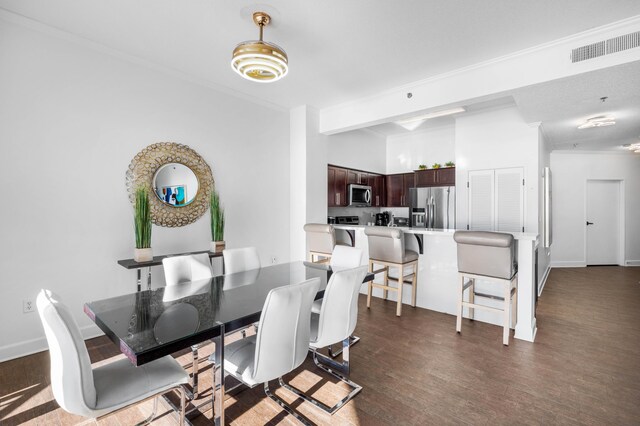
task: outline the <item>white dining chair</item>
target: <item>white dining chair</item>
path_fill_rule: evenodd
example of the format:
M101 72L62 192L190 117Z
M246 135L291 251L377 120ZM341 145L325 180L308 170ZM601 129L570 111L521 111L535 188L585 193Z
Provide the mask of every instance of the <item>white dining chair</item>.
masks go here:
M331 256L330 265L333 272L347 269L352 269L362 265L363 251L359 248L337 245L334 249ZM312 313L319 314L324 299L316 299L312 307ZM330 355L334 358L338 356L342 353L342 348L340 348L336 351L333 350L333 346L331 344L328 349ZM356 336L350 336L350 346L354 345L360 341L360 337Z
M173 286L180 283L186 282L190 282L207 279L214 276L208 253L200 253L189 255L165 257L162 262L165 276L165 281L167 286Z
M305 400L313 404L329 414L333 414L352 399L362 390L361 386L351 381L348 377L350 371L349 350L351 343L350 338L357 324L358 306L358 298L360 287L367 273L367 265L352 269L344 270L333 273L325 290L322 306L320 313L311 315L311 337L309 346L312 351L315 364L320 368L348 385L352 389L348 395L331 407L314 398L280 379L280 384ZM338 363L331 358L319 353L318 349L331 346L342 341L342 363Z
M362 261L363 251L358 248L346 246L335 246L331 256L330 265L333 272L346 269L352 269L362 265ZM323 300L321 299L315 300L311 311L319 315Z
M259 323L257 334L244 339L232 342L225 346L224 371L251 388L264 383L264 391L267 396L276 402L286 411L304 424L309 424L305 418L295 411L285 402L272 393L269 388L269 381L277 379L299 367L304 361L309 350L311 305L319 288L320 278L313 278L296 285L290 285L272 289L266 297Z
M51 385L54 397L61 408L70 413L92 419L104 417L135 404L154 397L154 409L151 417L139 424L145 424L153 419L156 413L158 396L173 390L179 390L181 400L180 425L184 425L185 393L183 386L188 382L188 376L180 365L170 355L138 367L133 366L128 359L121 359L99 367L92 368L90 358L79 328L70 311L53 292L42 289L37 298L37 307L44 329L50 352Z
M254 247L245 247L247 248L227 249L223 250L224 270L225 275L255 269L259 269L261 266L259 255L257 249Z
M167 288L175 287L179 284L208 279L213 277L213 271L208 253L201 253L199 254L166 257L162 260L166 284ZM197 398L199 390L198 385L199 356L198 351L201 345L191 345L192 359L192 388L193 398Z

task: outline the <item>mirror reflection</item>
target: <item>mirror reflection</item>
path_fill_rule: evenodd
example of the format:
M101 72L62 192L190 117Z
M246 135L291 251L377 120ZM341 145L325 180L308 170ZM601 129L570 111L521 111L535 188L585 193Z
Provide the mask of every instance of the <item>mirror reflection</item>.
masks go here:
M153 181L154 192L161 201L166 204L177 207L185 206L191 203L195 198L198 192L199 186L198 180L194 172L188 167L179 163L169 163L160 167L155 174Z

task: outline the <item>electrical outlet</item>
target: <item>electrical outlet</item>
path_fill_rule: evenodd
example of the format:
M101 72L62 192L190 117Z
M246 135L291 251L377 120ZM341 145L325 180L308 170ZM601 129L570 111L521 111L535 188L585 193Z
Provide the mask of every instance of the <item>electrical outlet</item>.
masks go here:
M272 264L276 264L277 262L277 258L276 256L272 256L271 258L271 262Z
M23 302L23 313L27 313L34 312L35 308L35 306L32 300L30 299L24 299Z

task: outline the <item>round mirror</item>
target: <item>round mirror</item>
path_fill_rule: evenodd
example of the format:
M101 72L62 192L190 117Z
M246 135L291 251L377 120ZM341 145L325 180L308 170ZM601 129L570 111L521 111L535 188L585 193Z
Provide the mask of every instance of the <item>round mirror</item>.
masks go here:
M198 192L199 184L197 177L193 171L188 167L179 163L169 163L160 167L155 174L153 180L153 187L155 195L164 203L176 207L183 207L190 204L195 198Z
M214 185L214 181L210 167L200 155L188 146L172 142L160 142L148 146L136 154L132 160L126 173L126 185L131 203L135 204L135 193L137 188L143 187L157 195L149 197L152 222L158 226L171 227L179 227L193 223L205 214L209 206L210 195ZM167 199L167 188L171 189L171 193ZM171 195L176 194L175 201Z

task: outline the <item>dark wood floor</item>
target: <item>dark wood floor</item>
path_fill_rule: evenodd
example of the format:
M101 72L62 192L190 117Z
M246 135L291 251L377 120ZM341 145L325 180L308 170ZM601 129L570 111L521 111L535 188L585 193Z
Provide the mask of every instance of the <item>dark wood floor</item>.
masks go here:
M394 317L395 304L377 300L368 311L362 298L357 333L363 340L352 349L352 379L365 387L361 394L332 417L319 412L307 403L293 403L299 411L318 424L372 425L479 424L556 424L639 425L640 418L640 268L592 267L571 269L553 269L537 309L538 333L535 344L515 340L508 348L501 345L501 328L483 323L464 321L462 335L455 334L455 317L420 309L405 308L401 318ZM83 420L62 411L52 398L48 374L48 353L44 352L0 364L0 425L24 424L60 425L74 424ZM228 423L240 425L295 424L273 401L266 399L260 387L237 394L226 401ZM302 389L311 388L319 398L331 404L344 395L346 391L307 362L289 378ZM144 419L151 409L151 403L145 403L102 420L100 424L127 425ZM92 360L97 363L110 361L119 356L114 345L104 337L87 341ZM210 384L210 367L201 363L202 385ZM163 407L163 415L152 424L176 424ZM193 420L195 424L206 424L211 415L210 410ZM295 400L288 391L277 387L276 393L289 402ZM178 358L186 365L190 357L186 354ZM212 348L205 348L201 351L205 354Z

